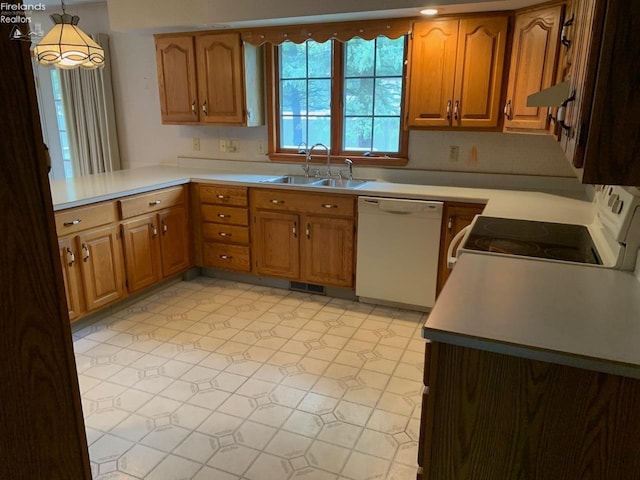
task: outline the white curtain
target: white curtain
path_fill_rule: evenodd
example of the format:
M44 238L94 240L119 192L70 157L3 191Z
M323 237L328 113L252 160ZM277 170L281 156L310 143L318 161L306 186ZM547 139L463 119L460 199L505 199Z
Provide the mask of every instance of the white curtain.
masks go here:
M108 36L104 34L96 34L91 37L105 50L105 65L102 69L92 70L79 69L67 70L60 70L60 78L70 152L73 166L74 176L79 176L121 169L120 163L111 78L109 42Z

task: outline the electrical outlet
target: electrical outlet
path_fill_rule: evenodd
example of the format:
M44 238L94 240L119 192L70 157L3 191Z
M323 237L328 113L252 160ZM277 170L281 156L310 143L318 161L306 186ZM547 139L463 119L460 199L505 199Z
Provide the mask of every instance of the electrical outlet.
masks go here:
M459 147L457 146L449 146L449 161L456 162L458 161Z
M227 143L227 152L229 152L234 153L238 151L238 141L236 140L228 140Z
M224 139L219 139L219 151L222 152L227 152L227 141Z
M263 142L258 142L257 145L256 150L257 154L264 155L265 153L265 147Z
M194 151L200 151L200 140L198 137L194 137L192 140L192 147Z

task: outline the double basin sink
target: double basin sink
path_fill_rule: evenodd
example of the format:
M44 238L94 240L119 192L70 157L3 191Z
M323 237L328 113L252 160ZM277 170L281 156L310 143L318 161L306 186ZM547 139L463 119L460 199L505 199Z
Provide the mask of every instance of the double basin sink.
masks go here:
M372 180L370 180L335 178L321 178L292 175L278 177L264 181L263 183L298 185L310 186L329 187L337 188L354 189L359 187Z

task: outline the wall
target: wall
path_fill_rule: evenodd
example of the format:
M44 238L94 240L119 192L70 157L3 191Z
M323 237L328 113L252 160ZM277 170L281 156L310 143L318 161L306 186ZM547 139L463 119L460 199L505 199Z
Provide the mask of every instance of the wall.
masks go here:
M160 124L160 113L154 42L152 34L113 32L108 27L106 4L76 6L67 9L69 13L80 15L80 26L88 32L95 33L97 28L111 35L112 59L112 70L119 140L123 167L127 168L164 163L175 164L177 155L209 158L268 161L267 157L258 153L259 145L266 145L267 127L240 128L236 127L185 126L165 125ZM573 177L573 173L557 144L549 137L541 136L493 133L427 131L411 131L409 153L410 159L408 167L423 170L495 173ZM238 140L239 148L236 153L221 153L218 149L219 138ZM459 146L459 158L457 162L448 161L449 149L453 144ZM192 150L193 137L200 138L200 152ZM470 154L474 146L477 151L477 160Z

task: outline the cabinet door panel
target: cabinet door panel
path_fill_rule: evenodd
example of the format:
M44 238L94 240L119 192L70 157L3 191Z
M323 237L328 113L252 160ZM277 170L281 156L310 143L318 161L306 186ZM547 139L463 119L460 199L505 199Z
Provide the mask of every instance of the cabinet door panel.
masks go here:
M242 72L243 68L242 49L239 34L208 34L196 36L196 45L198 68L198 82L200 117L201 123L236 124L240 125L244 123L243 99L244 92Z
M81 266L87 310L91 311L110 303L124 296L125 292L124 283L123 262L121 246L118 238L118 228L114 226L109 226L82 233L77 236L81 259Z
M302 262L303 266L302 278L307 282L349 287L353 286L353 278L354 224L352 220L348 219L314 216L306 216L301 219L304 227Z
M159 225L154 215L123 223L124 253L128 290L134 292L154 284L162 278L161 267L159 261Z
M184 207L175 207L158 213L161 234L160 239L162 267L163 277L174 275L188 268L190 264L190 253L187 215Z
M551 8L521 14L516 17L515 30L508 89L505 121L505 130L514 129L538 130L545 132L548 124L547 107L526 107L527 96L553 85L555 77L559 35L562 12L562 5Z
M81 315L85 311L81 276L79 264L80 258L76 243L72 241L74 237L66 237L59 240L59 249L67 304L69 316L69 320L73 321Z
M497 127L499 118L500 98L508 21L507 17L492 17L486 18L460 20L459 24L455 88L454 89L453 124L462 127Z
M413 35L411 59L411 79L408 106L408 126L450 126L452 109L458 25L458 20L445 20L442 21L419 22L415 24Z
M179 122L183 123L198 122L198 113L194 40L192 35L170 37L156 37L156 57L158 73L161 113L163 123Z
M256 273L294 279L299 278L299 233L300 229L298 215L285 213L257 211L254 216L254 222L255 234L252 235L253 239L252 249L256 263Z

